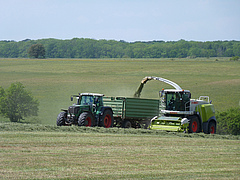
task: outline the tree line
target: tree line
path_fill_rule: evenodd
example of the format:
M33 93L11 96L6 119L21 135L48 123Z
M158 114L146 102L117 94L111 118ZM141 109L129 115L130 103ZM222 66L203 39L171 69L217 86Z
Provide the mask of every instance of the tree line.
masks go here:
M29 58L29 50L32 45L39 44L43 45L45 53L43 58L113 58L184 58L191 57L189 58L204 57L227 57L240 56L240 41L210 41L206 42L192 41L178 40L180 41L153 41L143 42L139 41L135 42L127 42L122 40L118 41L112 40L99 40L80 38L74 38L70 40L48 39L31 40L29 39L17 42L13 41L0 41L0 58Z

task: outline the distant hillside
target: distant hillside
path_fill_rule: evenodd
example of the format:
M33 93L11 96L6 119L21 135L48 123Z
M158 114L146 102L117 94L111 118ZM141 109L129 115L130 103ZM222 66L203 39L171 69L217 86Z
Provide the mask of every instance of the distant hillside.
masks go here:
M167 41L169 42L162 41L134 42L130 43L125 41L105 40L99 40L78 38L74 38L70 40L48 39L32 40L28 39L21 41L17 42L13 41L0 41L0 58L28 58L28 50L32 44L41 44L45 47L46 53L46 58L183 58L190 57L188 58L203 57L225 57L240 56L240 41L214 41L210 42L188 41L183 40L175 41Z

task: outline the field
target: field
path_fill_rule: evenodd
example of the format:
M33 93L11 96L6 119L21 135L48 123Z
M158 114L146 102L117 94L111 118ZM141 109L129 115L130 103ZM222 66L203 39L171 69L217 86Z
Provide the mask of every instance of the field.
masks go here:
M40 102L40 107L39 116L35 118L30 118L29 121L33 121L44 124L56 124L56 118L61 108L66 108L71 104L70 95L82 92L96 92L105 94L107 96L125 96L132 97L139 85L142 79L146 76L153 76L162 77L173 81L180 85L183 89L189 89L192 93L192 98L197 98L201 95L205 95L209 96L215 106L216 111L222 111L232 107L240 106L240 62L229 61L229 58L198 58L196 59L0 59L0 85L4 88L8 88L12 82L21 82L27 87ZM164 83L154 81L150 81L145 86L142 93L142 97L147 98L158 98L158 92L163 88L173 88ZM8 120L0 118L4 121Z
M39 59L0 59L0 86L7 88L14 82L22 82L40 102L39 117L28 118L24 121L36 124L14 123L6 123L10 120L0 117L0 179L238 179L240 175L239 171L240 165L240 136L229 136L201 134L189 134L139 129L103 128L96 127L92 128L74 126L70 127L56 127L56 118L61 108L66 108L71 104L70 95L82 92L95 92L102 93L108 96L125 96L132 97L144 76L156 76L169 79L179 84L182 88L190 90L193 98L197 98L201 95L209 95L217 111L221 111L240 105L240 62L232 62L227 58L217 58L200 59ZM143 90L142 97L147 98L158 98L158 91L164 88L172 88L166 84L154 81L149 81Z
M240 175L239 169L240 165L240 142L239 136L229 136L197 134L169 133L158 131L109 128L110 129L101 128L71 127L60 127L49 125L14 124L0 123L1 130L0 135L0 179L238 179Z

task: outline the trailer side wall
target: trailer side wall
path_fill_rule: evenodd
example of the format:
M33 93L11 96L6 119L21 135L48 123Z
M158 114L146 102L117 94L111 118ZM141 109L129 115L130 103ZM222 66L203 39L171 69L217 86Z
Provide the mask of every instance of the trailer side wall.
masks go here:
M159 115L159 100L153 99L143 99L137 98L117 97L105 97L103 98L104 104L105 106L109 106L112 108L114 115L114 117L120 117L123 119L134 119L139 120L144 119L148 119Z

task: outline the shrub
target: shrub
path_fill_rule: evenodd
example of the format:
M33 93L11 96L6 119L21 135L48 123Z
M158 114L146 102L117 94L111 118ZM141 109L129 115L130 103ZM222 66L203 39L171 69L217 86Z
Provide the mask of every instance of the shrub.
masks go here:
M217 113L216 117L217 121L217 133L221 134L225 134L240 135L240 107L235 107L237 108L231 108L226 111L218 113Z
M230 61L238 61L239 60L239 56L234 56L230 58Z

